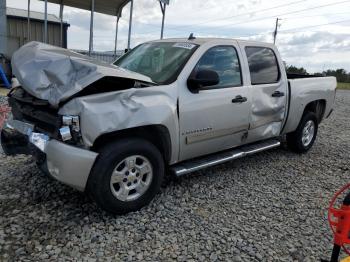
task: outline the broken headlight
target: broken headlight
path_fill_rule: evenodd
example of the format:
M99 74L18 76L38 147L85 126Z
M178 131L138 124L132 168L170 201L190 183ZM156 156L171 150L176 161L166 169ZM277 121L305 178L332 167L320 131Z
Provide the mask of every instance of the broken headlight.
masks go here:
M80 132L80 123L79 116L63 116L62 118L62 122L64 126L68 126L72 128L75 132Z
M61 136L63 141L67 141L72 139L73 138L77 143L77 141L80 137L80 121L79 116L69 116L66 115L62 116L62 122L63 126L59 130Z

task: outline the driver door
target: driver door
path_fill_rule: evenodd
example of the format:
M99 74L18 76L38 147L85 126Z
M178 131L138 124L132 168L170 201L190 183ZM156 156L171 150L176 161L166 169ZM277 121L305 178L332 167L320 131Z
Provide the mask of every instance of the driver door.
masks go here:
M203 51L199 57L192 71L190 76L195 74L202 69L215 71L219 76L219 84L212 86L205 86L194 92L189 90L188 86L181 88L179 96L180 149L180 161L195 157L220 151L237 146L241 145L247 133L249 126L249 118L251 107L251 96L249 87L245 86L240 63L241 59L236 42L231 45L217 45Z

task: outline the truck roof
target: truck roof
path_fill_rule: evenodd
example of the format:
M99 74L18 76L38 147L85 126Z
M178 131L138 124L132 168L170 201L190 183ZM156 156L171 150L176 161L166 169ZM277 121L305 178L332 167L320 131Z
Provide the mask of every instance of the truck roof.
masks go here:
M169 38L161 40L155 40L150 42L181 42L192 43L196 44L201 45L212 42L220 43L220 42L224 44L227 43L227 44L231 42L231 41L235 41L257 46L269 46L273 48L274 44L270 43L255 41L238 39L230 38L197 38L189 40L188 38Z

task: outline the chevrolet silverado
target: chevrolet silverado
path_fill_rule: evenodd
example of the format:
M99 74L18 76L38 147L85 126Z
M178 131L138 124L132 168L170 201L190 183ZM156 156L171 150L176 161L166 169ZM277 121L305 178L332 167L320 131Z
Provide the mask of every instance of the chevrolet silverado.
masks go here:
M137 210L149 203L159 190L165 173L180 176L207 167L277 147L285 141L290 149L299 153L307 152L315 142L319 123L331 114L335 97L336 81L335 77L320 77L287 75L277 48L273 44L230 39L192 39L171 39L149 42L139 45L109 65L71 51L36 42L28 43L15 53L12 60L13 71L18 83L13 86L9 95L9 103L12 109L12 115L1 132L1 141L4 152L9 155L18 154L29 154L34 156L38 165L54 178L81 191L88 192L101 208L119 214Z

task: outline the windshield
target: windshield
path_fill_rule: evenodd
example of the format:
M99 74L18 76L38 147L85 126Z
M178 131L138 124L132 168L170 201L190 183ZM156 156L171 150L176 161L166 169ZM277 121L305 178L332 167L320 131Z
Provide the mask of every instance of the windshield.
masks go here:
M192 43L180 42L153 42L139 45L116 61L114 65L121 67L125 69L145 75L151 78L154 83L161 84L169 84L176 80L180 72L186 63L198 46Z

